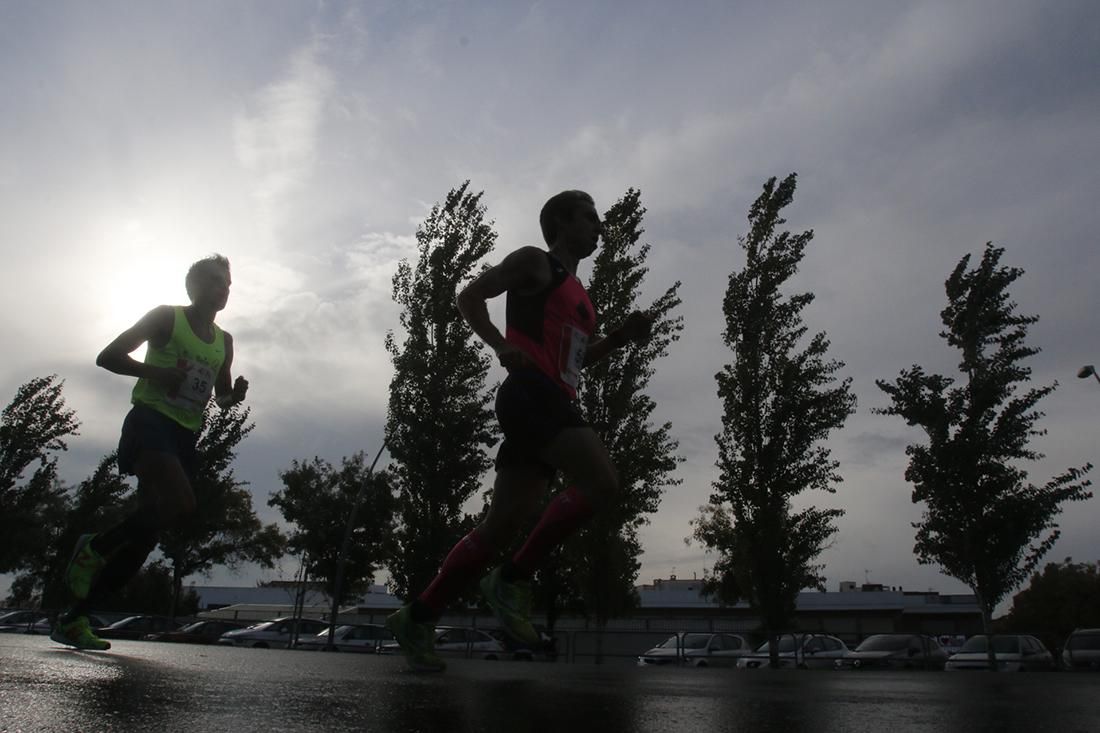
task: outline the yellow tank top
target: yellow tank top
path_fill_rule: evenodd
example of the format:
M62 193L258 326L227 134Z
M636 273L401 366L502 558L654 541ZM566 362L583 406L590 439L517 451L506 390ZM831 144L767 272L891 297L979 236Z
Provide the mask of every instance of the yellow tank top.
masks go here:
M179 388L170 393L161 385L143 378L139 379L132 392L132 403L144 405L161 412L186 428L197 432L201 429L203 412L213 392L215 380L225 359L224 333L217 325L213 325L213 341L208 343L199 338L190 327L182 306L176 306L173 329L168 342L161 348L148 344L144 362L149 365L160 367L178 367L187 371L187 377Z

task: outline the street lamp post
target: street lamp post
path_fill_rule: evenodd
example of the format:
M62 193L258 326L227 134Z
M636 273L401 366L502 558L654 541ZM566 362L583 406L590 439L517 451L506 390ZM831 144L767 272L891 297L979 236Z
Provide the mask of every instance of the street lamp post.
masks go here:
M1100 384L1100 376L1093 365L1085 365L1077 373L1078 378L1085 379L1092 375Z

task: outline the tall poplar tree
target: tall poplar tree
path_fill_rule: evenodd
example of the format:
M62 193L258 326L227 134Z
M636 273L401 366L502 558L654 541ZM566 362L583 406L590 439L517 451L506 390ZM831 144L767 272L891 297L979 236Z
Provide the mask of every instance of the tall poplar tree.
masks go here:
M708 505L694 524L694 537L719 555L709 587L725 595L727 602L745 598L759 615L770 644L771 665L777 665L776 634L791 627L798 591L824 583L815 561L836 531L835 520L844 513L842 509L793 508L793 498L813 489L833 493L841 478L828 448L822 444L832 431L842 426L856 405L849 378L837 382L834 376L844 363L827 358L829 343L824 332L808 337L801 313L814 299L812 292L785 296L781 288L794 276L813 237L812 230L796 234L776 230L786 223L780 212L792 202L797 178L793 173L778 183L770 178L748 212L749 232L738 240L747 257L743 269L731 273L723 303L726 326L722 337L735 358L716 375L723 410L721 434L717 435L719 475Z
M495 442L490 390L485 386L491 359L457 309L455 298L460 286L474 274L477 263L492 250L496 237L491 222L486 222L481 193L470 193L468 180L435 206L417 230L418 256L414 265L403 259L393 279L393 298L402 308L399 319L404 339L390 330L385 342L394 364L385 436L392 461L389 468L397 495L397 525L394 538L394 555L389 567L394 592L403 598L421 589L431 580L448 550L473 526L474 518L463 513L463 504L476 492L491 461L486 450Z
M1028 329L1039 317L1019 315L1007 289L1024 271L999 264L1004 251L987 243L980 262L970 270L970 254L963 257L945 283L948 305L940 314L944 328L940 335L960 353L961 384L952 377L928 373L918 365L902 371L896 380L875 382L891 399L891 405L877 412L902 417L908 424L922 428L928 441L907 446L910 462L904 477L913 484L912 502L923 504L922 518L917 524L915 551L920 563L938 565L942 572L970 586L979 601L986 633L991 633L992 612L1003 598L1027 578L1060 535L1054 520L1064 502L1091 498L1090 482L1083 478L1092 464L1068 469L1039 487L1029 483L1025 465L1044 457L1028 445L1032 438L1045 434L1035 425L1043 415L1035 406L1058 385L1028 387L1031 371L1023 362L1040 351L1025 344Z

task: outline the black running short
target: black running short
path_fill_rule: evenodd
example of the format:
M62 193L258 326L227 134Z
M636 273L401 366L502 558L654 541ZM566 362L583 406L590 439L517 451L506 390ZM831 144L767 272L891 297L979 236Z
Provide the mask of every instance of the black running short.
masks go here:
M505 438L500 445L496 459L496 467L526 465L534 467L550 481L557 470L540 458L541 451L564 429L589 426L570 399L552 380L537 369L518 369L511 371L498 390L495 403L495 411Z
M197 452L196 447L199 434L184 427L159 411L142 404L135 404L124 420L118 448L118 465L122 475L134 475L137 461L143 451L166 453L177 457L188 478L193 480L197 462Z

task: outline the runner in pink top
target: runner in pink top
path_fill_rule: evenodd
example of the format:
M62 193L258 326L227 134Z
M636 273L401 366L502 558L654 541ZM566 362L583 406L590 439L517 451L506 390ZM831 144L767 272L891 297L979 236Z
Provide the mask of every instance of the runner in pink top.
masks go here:
M552 551L594 513L619 499L618 475L602 442L577 409L574 402L582 370L628 342L649 339L652 317L637 311L631 314L623 325L603 338L595 335L596 313L576 274L578 263L596 250L602 226L592 198L582 191L564 191L545 202L539 221L549 251L530 246L518 249L478 277L457 296L458 308L476 334L494 350L508 373L496 396L496 411L504 436L496 460L496 477L491 504L485 519L453 548L429 587L387 619L387 625L400 643L414 669L440 672L446 666L434 651L434 625L448 604L481 575L499 552L511 542L520 524L528 517L560 469L573 483L553 498L527 540L517 552L481 580L481 591L508 634L531 649L541 646L541 638L531 623L530 578ZM490 321L487 300L507 293L505 335Z

